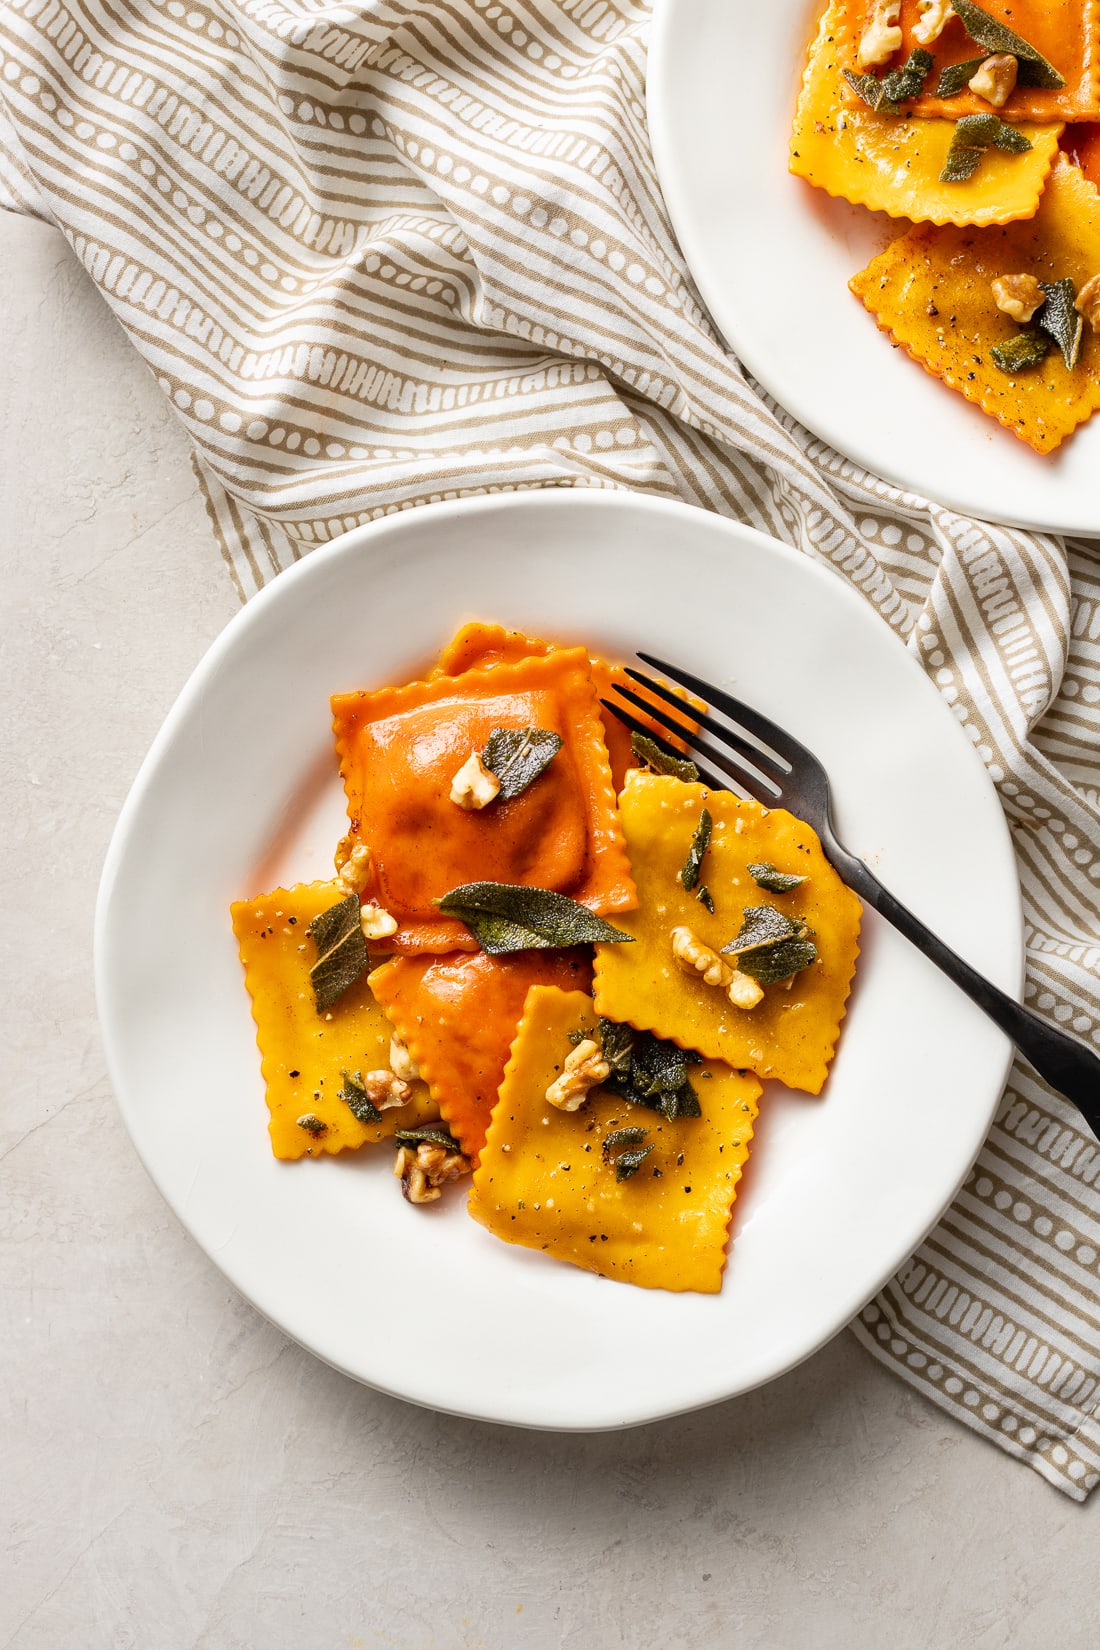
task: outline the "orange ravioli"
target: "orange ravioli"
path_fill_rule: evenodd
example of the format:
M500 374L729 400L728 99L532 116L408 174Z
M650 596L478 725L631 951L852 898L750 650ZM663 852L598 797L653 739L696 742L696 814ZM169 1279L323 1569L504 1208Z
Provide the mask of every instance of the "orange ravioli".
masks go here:
M543 656L553 651L551 644L502 627L475 621L463 627L442 652L436 670L439 674L456 675L470 668L515 661L528 656ZM632 751L630 729L601 707L601 716L615 791L621 790L628 771L639 765ZM598 701L615 700L614 686L626 687L648 701L661 706L661 701L643 686L629 679L623 667L589 655L589 662L593 687ZM677 749L685 749L682 740L671 735L652 718L633 707L629 707L643 725L665 738ZM701 703L692 700L678 688L673 688L678 695L702 709Z
M1008 122L1086 120L1100 116L1100 8L1095 0L981 0L982 9L1041 53L1059 71L1066 83L1062 88L1048 89L1018 85L998 113ZM946 100L933 95L941 70L952 64L989 55L968 35L959 17L950 19L938 39L926 47L936 60L924 94L911 104L914 115L952 121L964 115L988 111L991 105L968 90ZM843 0L839 29L842 45L841 64L859 73L858 46L875 0ZM888 66L900 65L921 42L913 32L922 15L919 0L901 0L900 23L904 44ZM845 94L857 103L854 93Z
M564 894L602 915L634 904L634 888L623 847L603 733L584 649L574 648L396 688L337 695L332 700L337 750L348 801L350 844L363 843L371 849L374 879L368 893L398 920L398 933L377 948L408 952L474 949L476 942L462 923L440 915L433 903L459 884L480 880L539 886ZM494 727L551 729L562 737L563 747L535 782L518 797L467 813L450 800L451 780L473 752L482 751Z
M528 990L533 984L588 988L592 970L586 952L572 951L532 951L503 956L475 953L395 958L375 970L369 979L376 996L415 1061L438 1109L467 1154L475 1157L481 1147Z
M597 1089L576 1113L561 1112L544 1098L570 1050L569 1035L595 1026L595 1005L585 993L536 986L530 990L468 1203L472 1217L498 1237L608 1277L644 1287L716 1293L721 1288L731 1207L753 1133L760 1083L714 1061L690 1068L703 1115L669 1122L662 1115ZM634 1176L619 1183L602 1150L608 1135L621 1128L643 1128L653 1149Z
M678 779L632 774L620 800L623 826L638 886L639 909L616 920L636 943L596 946L594 993L598 1013L757 1074L815 1094L821 1091L835 1047L857 957L861 906L824 857L815 832L788 813ZM715 952L738 935L744 909L769 904L810 926L819 959L785 983L766 986L763 1000L752 1010L735 1009L723 990L680 968L672 955L671 930L683 925ZM700 876L716 904L713 915L681 883L680 874L704 805L713 817L713 831ZM755 884L747 868L750 863L767 863L808 880L785 894L771 893Z
M1020 328L997 309L989 284L1000 275L1026 273L1048 283L1069 276L1079 288L1100 270L1100 193L1065 156L1059 156L1037 215L1031 222L986 229L979 235L957 228L917 228L895 242L848 283L879 324L924 369L976 404L1040 453L1052 451L1100 406L1100 349L1096 333L1086 323L1079 362L1071 373L1054 346L1040 365L1012 376L1000 371L990 359L989 349L1014 337Z
M391 1026L363 976L323 1014L317 1012L309 973L316 951L305 933L311 921L346 893L335 881L297 886L231 905L231 915L252 1003L269 1115L269 1132L274 1155L281 1160L335 1153L391 1137L396 1127L422 1122L437 1115L424 1082L413 1082L413 1098L404 1106L386 1110L378 1123L360 1123L337 1092L344 1086L344 1073L388 1068ZM322 1133L311 1133L298 1125L298 1117L311 1114L327 1125Z
M1063 134L1061 148L1081 170L1088 181L1100 189L1100 122L1068 127Z
M835 0L825 11L810 51L795 116L790 147L789 171L834 196L916 222L971 224L1002 223L1034 215L1057 149L1061 123L1020 126L1034 147L1021 155L989 149L973 178L961 183L938 182L953 135L953 124L942 120L902 119L879 114L857 101L850 107L840 69L843 60L840 31L847 8L843 0Z

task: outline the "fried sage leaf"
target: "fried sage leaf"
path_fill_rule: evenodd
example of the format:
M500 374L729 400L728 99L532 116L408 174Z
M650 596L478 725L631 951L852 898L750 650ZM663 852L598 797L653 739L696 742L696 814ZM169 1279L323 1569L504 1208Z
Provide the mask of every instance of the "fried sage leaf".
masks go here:
M415 1146L423 1142L436 1145L451 1153L461 1153L462 1148L446 1128L443 1122L427 1124L407 1129L395 1130L393 1141L396 1146Z
M707 886L701 884L696 891L696 897L712 915L715 910L714 901Z
M872 74L859 75L850 70L843 70L844 76L857 96L871 108L880 114L894 116L901 115L901 104L913 100L921 94L925 80L933 66L933 58L927 51L918 47L912 51L904 64L880 78Z
M741 972L749 975L762 985L774 984L784 980L812 964L818 955L816 946L809 940L793 938L777 945L749 952L741 957L738 965Z
M1020 332L1004 343L992 347L989 352L994 365L1001 371L1011 375L1033 368L1044 360L1050 349L1050 338L1035 326Z
M769 891L779 893L787 892L806 881L806 876L780 872L771 862L750 863L747 868L755 883Z
M1052 338L1061 351L1067 370L1072 371L1077 363L1081 348L1084 320L1075 308L1076 290L1072 279L1064 278L1052 283L1041 282L1042 289L1047 295L1046 300L1033 318L1039 327Z
M1056 89L1065 85L1064 77L1038 50L971 0L953 0L955 11L968 35L989 53L1013 55L1018 61L1018 83L1048 89Z
M685 1050L648 1032L636 1032L608 1021L600 1020L599 1033L604 1056L613 1067L604 1086L631 1103L659 1112L671 1121L679 1117L695 1117L703 1115L697 1096L688 1076L688 1065L701 1063L697 1052Z
M559 734L547 729L529 727L518 729L498 727L491 731L481 756L484 766L494 773L501 783L496 800L503 802L518 796L534 782L561 750L563 742Z
M949 98L963 91L985 61L985 56L947 65L942 69L933 94L939 98Z
M743 913L741 929L735 939L722 948L722 955L735 954L739 956L750 951L763 947L773 946L793 938L802 938L807 931L804 923L792 919L771 904L754 907L747 907Z
M635 1037L633 1027L601 1018L598 1025L598 1036L603 1056L610 1066L610 1081L621 1079L629 1080Z
M741 930L735 940L723 948L723 954L736 954L738 971L749 975L761 984L771 984L788 978L817 959L817 949L808 938L809 930L804 922L790 918L773 906L748 907L744 912Z
M680 880L685 890L690 891L695 888L698 882L703 859L708 849L712 833L713 823L711 814L707 809L703 808L691 842L685 863L680 873Z
M338 1091L338 1097L344 1101L358 1121L365 1124L381 1121L382 1113L369 1099L365 1090L361 1071L357 1071L353 1074L344 1069L343 1074L345 1086Z
M485 952L496 955L529 949L566 947L584 943L630 943L633 938L566 896L542 888L489 882L473 882L454 888L438 902L439 911L466 924Z
M605 1137L602 1149L604 1161L609 1164L614 1163L617 1183L624 1182L638 1172L643 1161L654 1149L653 1142L644 1147L640 1146L648 1131L641 1128L626 1128L613 1131Z
M663 751L653 739L637 732L631 732L631 749L634 756L652 771L661 775L676 777L687 782L696 782L699 778L699 770L693 762L675 757Z
M938 177L941 182L964 182L976 172L987 149L993 146L1005 152L1022 153L1032 148L1031 142L1019 131L990 112L962 117L956 124L943 169Z
M318 1012L325 1012L369 967L368 951L360 923L360 902L357 895L351 894L319 914L308 927L307 932L317 945L318 958L309 971Z

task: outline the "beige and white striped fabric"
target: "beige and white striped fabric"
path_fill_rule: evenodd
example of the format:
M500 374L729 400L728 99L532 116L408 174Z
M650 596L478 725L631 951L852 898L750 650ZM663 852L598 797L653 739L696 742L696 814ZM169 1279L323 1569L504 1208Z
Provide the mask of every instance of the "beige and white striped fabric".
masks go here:
M312 546L366 520L429 500L511 488L561 485L636 488L736 516L834 565L923 660L996 780L1016 836L1027 908L1030 1002L1100 1045L1100 801L1095 751L1100 730L1100 573L1090 546L982 526L886 486L825 449L766 400L719 345L692 289L665 216L647 143L644 99L648 7L639 0L7 0L0 17L0 198L57 223L187 425L227 573L244 599ZM1100 1480L1100 1149L1070 1109L1019 1068L984 1153L949 1216L853 1328L874 1354L935 1401L1081 1500Z

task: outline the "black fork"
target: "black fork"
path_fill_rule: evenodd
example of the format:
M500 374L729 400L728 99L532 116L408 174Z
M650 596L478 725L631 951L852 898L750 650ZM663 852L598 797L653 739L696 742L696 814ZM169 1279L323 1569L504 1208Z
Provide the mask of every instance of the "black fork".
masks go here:
M622 686L613 690L650 720L656 720L688 748L703 755L710 767L700 769L700 778L714 788L728 788L728 780L766 806L781 806L811 825L819 835L824 853L844 881L930 959L984 1011L1026 1057L1041 1077L1078 1108L1093 1133L1100 1139L1100 1057L997 988L943 942L881 884L865 864L842 845L833 824L829 779L821 763L805 746L761 713L698 677L645 653L638 654L644 662L704 701L709 710L695 710L662 682L629 668L626 674L672 708L663 711ZM634 731L653 738L652 730L619 704L605 699L602 703ZM658 738L657 743L674 756L673 746ZM713 768L728 778L716 779ZM703 730L713 738L700 739Z

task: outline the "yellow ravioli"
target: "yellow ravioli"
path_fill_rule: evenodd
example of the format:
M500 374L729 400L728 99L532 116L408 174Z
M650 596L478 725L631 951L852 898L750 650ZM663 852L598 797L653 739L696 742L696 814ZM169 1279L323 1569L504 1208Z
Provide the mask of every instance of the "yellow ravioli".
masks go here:
M502 1240L541 1251L607 1277L645 1287L717 1293L721 1286L730 1211L752 1134L760 1088L756 1080L713 1061L689 1068L703 1116L672 1121L598 1089L576 1113L563 1112L544 1098L570 1050L570 1033L595 1028L595 1006L587 993L536 986L530 989L469 1199L470 1215ZM645 1128L644 1144L655 1147L632 1177L621 1182L602 1151L607 1136L622 1128Z
M787 812L672 778L632 773L620 799L621 819L640 901L637 911L616 914L616 925L633 936L635 944L597 945L593 995L599 1015L649 1031L707 1056L815 1094L820 1092L833 1054L857 957L861 905L824 858L816 833ZM785 983L766 986L764 999L752 1010L735 1009L723 990L682 969L672 955L671 930L682 925L715 951L736 937L746 908L769 904L810 926L819 959ZM713 817L713 832L700 874L716 905L713 915L681 883L680 874L704 805ZM806 876L804 884L782 895L757 887L746 867L768 862L784 873Z
M1062 122L1014 125L1032 142L1032 149L1020 155L989 149L972 179L959 183L938 182L955 129L952 121L889 117L860 104L850 108L841 74L842 53L839 30L846 7L837 0L826 11L810 51L794 122L790 148L790 171L834 196L916 222L967 224L1001 223L1033 216L1057 149Z
M999 371L990 357L990 347L1005 343L1020 331L1016 323L997 310L990 282L1004 274L1030 274L1045 282L1071 277L1078 289L1100 270L1100 193L1064 155L1059 157L1038 211L1031 221L984 229L980 234L957 228L917 228L897 240L848 283L880 325L925 370L973 402L1040 453L1050 452L1100 407L1100 339L1086 322L1078 364L1070 372L1054 345L1038 367L1012 374Z
M269 1132L274 1155L282 1160L336 1152L389 1138L396 1128L425 1121L439 1114L422 1082L412 1083L413 1098L403 1106L385 1110L377 1123L360 1123L337 1092L344 1086L344 1073L388 1068L391 1025L371 993L365 974L323 1014L317 1012L309 972L316 953L306 931L314 918L346 895L336 881L299 885L232 905L231 913L252 1004L270 1117ZM312 1114L327 1126L321 1134L300 1128L297 1118Z

